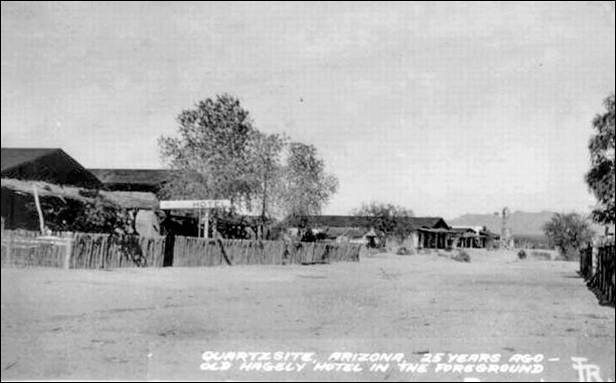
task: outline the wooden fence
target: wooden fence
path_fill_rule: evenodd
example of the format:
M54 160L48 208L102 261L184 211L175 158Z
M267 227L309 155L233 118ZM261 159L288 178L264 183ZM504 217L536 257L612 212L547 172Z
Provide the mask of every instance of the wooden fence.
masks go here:
M225 264L233 265L268 264L309 264L348 261L359 262L359 254L361 246L356 244L339 244L331 243L309 242L259 241L216 239L208 239L176 236L173 251L173 266L211 266Z
M594 249L590 246L582 250L580 256L580 274L587 282L588 287L595 292L595 293L603 303L614 305L616 302L616 246L614 242L601 245Z
M44 266L83 269L133 267L163 267L164 247L165 238L148 238L128 235L122 237L105 234L73 233L55 233L49 236L41 236L38 232L18 231L6 231L2 232L2 267L29 267Z
M24 232L2 231L1 263L2 267L32 267L36 266L47 267L67 267L67 261L70 254L71 246L70 238L51 237L36 235L32 235L33 232Z
M588 247L584 248L580 251L580 260L579 258L580 266L579 273L585 280L589 280L593 273L593 248L590 244Z
M165 237L151 238L141 237L133 235L126 235L121 237L102 234L93 234L79 233L74 236L72 250L72 254L69 265L70 268L112 268L135 267L162 267L164 258L165 241Z
M137 267L242 265L267 264L309 264L348 261L359 262L360 244L310 243L289 243L281 241L250 241L246 240L208 239L176 236L149 238L129 235L119 236L104 234L74 233L58 233L54 236L41 236L36 232L16 231L4 231L2 237L2 267L31 267L40 266L82 269Z

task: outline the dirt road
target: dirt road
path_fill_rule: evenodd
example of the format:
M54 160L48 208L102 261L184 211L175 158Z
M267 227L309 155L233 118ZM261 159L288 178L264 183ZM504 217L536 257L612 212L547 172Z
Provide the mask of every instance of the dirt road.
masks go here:
M2 269L1 379L67 379L80 378L105 379L300 380L460 380L472 378L483 380L579 380L572 357L586 357L586 373L614 380L615 309L601 306L576 273L577 263L517 260L514 253L472 252L472 263L462 263L434 255L397 256L385 254L363 259L360 263L305 266L249 266L206 268L131 269L109 271L42 269ZM203 352L303 352L308 361L300 371L301 358L278 366L290 371L264 371L266 360L274 367L274 354L254 356L263 363L260 371L240 370L243 360L234 359L227 371L204 371L200 368L225 368L224 362L214 363L220 354L210 353L207 365L203 366ZM372 372L373 363L356 363L339 353L402 353L404 365L392 355L381 357L391 363ZM488 364L502 370L488 372ZM513 366L529 366L513 372ZM529 354L523 360L515 354Z

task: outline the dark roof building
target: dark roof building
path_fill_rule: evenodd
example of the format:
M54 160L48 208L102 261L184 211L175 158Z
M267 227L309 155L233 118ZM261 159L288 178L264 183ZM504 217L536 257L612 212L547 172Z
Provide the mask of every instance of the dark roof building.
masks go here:
M353 216L331 215L321 215L317 216L292 216L287 218L282 224L287 227L307 227L305 226L324 227L355 228L370 228L375 218L367 216ZM403 218L412 230L416 230L422 228L436 229L440 228L444 229L448 229L449 227L442 217L406 217Z
M125 191L158 192L165 183L170 181L174 171L166 169L88 169L97 176L107 190L120 191Z
M411 225L415 230L422 228L445 229L449 229L449 226L443 218L439 217L409 217L406 218Z
M9 178L21 180L36 181L43 181L60 185L69 185L87 188L99 188L101 184L98 178L61 149L57 148L1 148L1 174L2 178Z

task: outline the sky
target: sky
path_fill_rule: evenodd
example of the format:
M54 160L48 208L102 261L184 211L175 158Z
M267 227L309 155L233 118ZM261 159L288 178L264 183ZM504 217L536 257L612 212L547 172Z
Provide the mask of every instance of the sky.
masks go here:
M548 3L226 3L1 3L1 147L60 147L88 168L162 168L157 137L177 134L177 114L202 99L226 92L239 98L260 131L287 134L291 139L315 145L330 171L339 178L339 190L323 211L327 214L346 214L368 201L390 202L413 209L416 214L452 218L464 213L493 213L507 206L513 211L587 211L596 202L582 178L590 165L587 147L594 115L603 111L602 100L615 89L615 11L612 2Z

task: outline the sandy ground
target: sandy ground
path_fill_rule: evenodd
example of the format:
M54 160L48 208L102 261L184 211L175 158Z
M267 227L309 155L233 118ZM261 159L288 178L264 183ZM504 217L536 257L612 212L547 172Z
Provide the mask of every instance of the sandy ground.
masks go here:
M584 357L601 378L614 380L615 309L601 306L577 275L577 263L516 259L515 253L474 251L469 264L434 255L399 256L382 253L356 263L306 266L249 266L202 268L132 269L107 271L43 269L2 269L1 354L2 379L152 379L247 380L462 380L469 377L484 380L579 380L570 357ZM407 366L425 361L437 362L438 352L446 359L452 354L499 353L498 365L507 364L515 354L531 354L542 359L539 374L468 372L435 372L436 363L427 364L426 370L402 371L397 363L392 363L383 371L369 371L371 363L360 363L361 372L314 371L316 364L326 362L333 352L382 353L403 353ZM236 361L228 371L201 371L203 351L223 352L314 352L301 372L243 372Z

